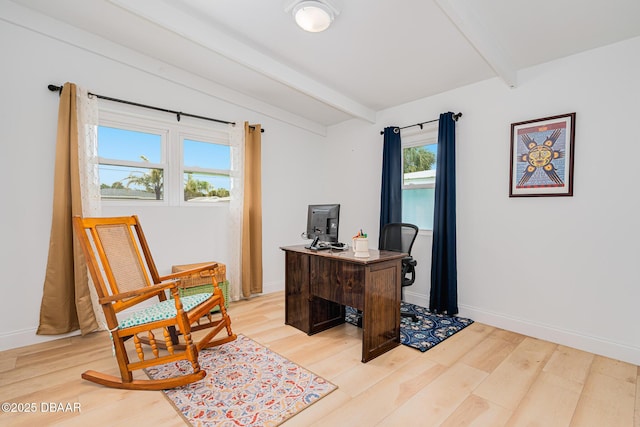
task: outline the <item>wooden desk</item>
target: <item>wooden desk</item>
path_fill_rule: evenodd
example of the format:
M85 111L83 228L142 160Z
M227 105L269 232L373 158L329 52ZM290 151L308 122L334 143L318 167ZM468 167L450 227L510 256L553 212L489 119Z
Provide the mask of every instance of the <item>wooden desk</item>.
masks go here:
M406 254L397 252L370 250L370 258L356 258L353 251L335 251L331 250L313 251L300 246L281 247L285 251L286 261L285 289L286 293L286 312L285 323L295 327L311 335L345 322L345 306L351 306L363 312L363 333L362 362L367 362L400 344L401 261Z

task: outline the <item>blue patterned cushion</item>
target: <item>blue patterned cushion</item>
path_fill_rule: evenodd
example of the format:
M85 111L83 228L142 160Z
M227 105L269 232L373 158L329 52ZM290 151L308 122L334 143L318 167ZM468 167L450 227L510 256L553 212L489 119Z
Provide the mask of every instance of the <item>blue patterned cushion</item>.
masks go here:
M125 319L120 321L118 327L121 329L144 324L155 321L169 319L175 317L177 312L174 299L168 299L145 309L134 313ZM180 297L184 311L189 311L211 297L212 293L203 293Z

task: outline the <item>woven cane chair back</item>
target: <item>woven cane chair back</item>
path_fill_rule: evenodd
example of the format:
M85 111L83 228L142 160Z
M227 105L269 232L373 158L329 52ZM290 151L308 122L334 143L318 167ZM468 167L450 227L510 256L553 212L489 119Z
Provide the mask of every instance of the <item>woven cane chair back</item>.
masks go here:
M143 262L140 251L130 227L124 224L117 224L113 225L106 225L96 226L97 237L104 253L103 265L113 294L136 290L150 285L149 277Z

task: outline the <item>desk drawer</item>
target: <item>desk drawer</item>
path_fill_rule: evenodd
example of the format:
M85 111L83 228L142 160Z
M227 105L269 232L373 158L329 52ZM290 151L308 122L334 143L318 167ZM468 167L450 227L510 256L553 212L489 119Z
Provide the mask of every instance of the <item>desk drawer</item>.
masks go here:
M323 257L311 257L310 286L311 294L318 297L344 305L350 306L362 310L364 305L365 266L357 264L347 263Z

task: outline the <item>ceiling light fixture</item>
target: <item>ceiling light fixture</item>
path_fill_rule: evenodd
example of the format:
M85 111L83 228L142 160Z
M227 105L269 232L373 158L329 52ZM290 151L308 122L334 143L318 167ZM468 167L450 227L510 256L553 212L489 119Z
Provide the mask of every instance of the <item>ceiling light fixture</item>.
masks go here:
M338 12L336 8L325 0L309 0L305 1L294 1L285 11L291 11L298 26L309 32L320 32L326 30L330 25Z

